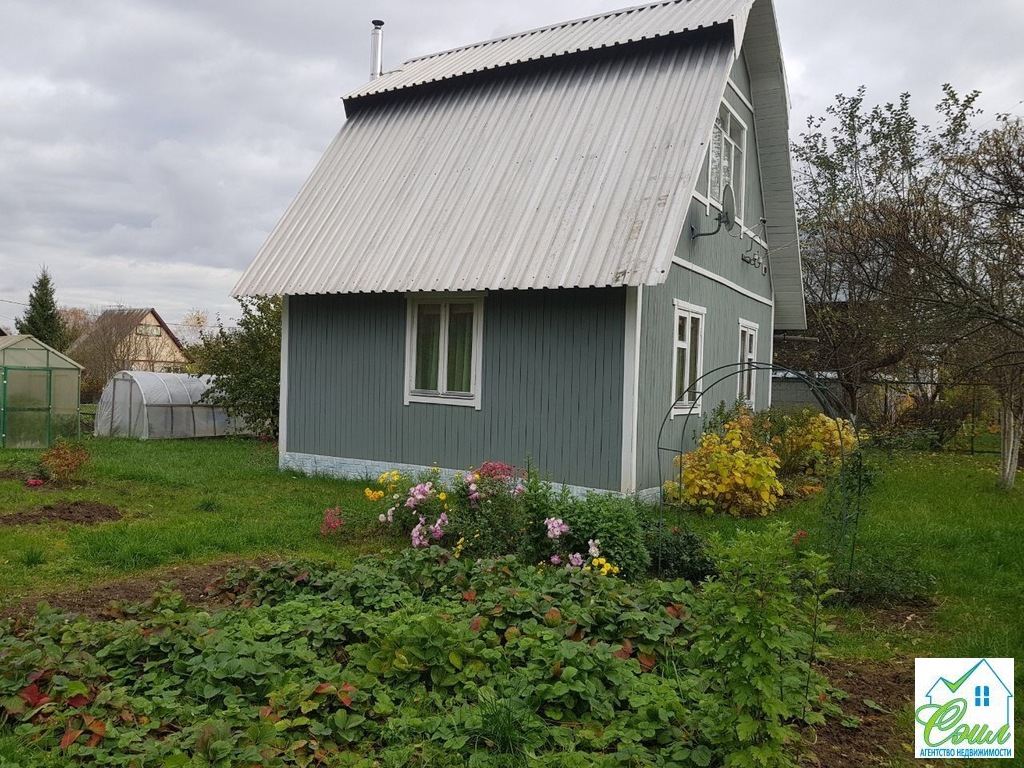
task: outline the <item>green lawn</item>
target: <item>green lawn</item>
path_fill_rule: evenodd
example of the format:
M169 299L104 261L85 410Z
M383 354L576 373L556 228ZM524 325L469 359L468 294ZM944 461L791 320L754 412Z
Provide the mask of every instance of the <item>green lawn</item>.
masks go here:
M62 488L50 484L30 489L20 479L0 479L0 515L78 500L115 505L125 516L120 522L85 527L60 524L0 527L0 601L34 593L64 590L181 562L204 562L233 557L279 556L283 558L308 557L343 561L387 545L379 536L369 505L361 493L365 484L277 471L275 447L251 441L139 441L100 439L85 442L93 457L81 472L81 481ZM318 532L325 508L340 505L347 520L343 532L325 540ZM0 469L32 469L38 462L38 451L0 451Z

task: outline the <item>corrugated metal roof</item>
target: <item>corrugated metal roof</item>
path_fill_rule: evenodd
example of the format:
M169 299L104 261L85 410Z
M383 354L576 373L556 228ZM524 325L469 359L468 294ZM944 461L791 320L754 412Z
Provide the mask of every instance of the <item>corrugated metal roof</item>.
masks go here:
M399 69L373 80L346 96L346 104L365 96L387 92L526 62L653 39L721 24L736 19L740 30L752 0L670 0L661 3L634 7L545 27L410 60Z
M237 295L549 288L634 285L663 282L683 223L732 61L732 38L717 33L697 46L656 46L617 57L562 62L557 66L476 82L362 110L347 122L234 291Z
M777 328L806 328L788 141L788 100L774 11L770 0L672 0L525 33L408 62L405 69L378 79L348 97L349 119L233 291L235 295L552 288L659 284L667 275L732 61L741 43L750 65ZM571 56L577 51L618 47L617 52ZM558 60L527 67L502 66L553 58ZM454 77L489 71L455 85ZM413 87L443 81L447 86Z

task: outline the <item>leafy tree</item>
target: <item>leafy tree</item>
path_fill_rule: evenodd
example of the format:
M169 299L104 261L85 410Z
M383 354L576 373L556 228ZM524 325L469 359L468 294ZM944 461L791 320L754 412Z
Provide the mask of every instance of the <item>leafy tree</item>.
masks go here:
M22 318L16 319L15 324L19 334L32 335L42 342L59 351L65 352L68 344L66 324L57 306L54 287L47 269L43 267L30 293L27 310Z
M192 348L195 372L214 375L214 383L205 396L208 401L226 408L230 414L243 418L250 428L262 433L277 436L279 422L280 360L281 350L282 304L280 297L244 297L238 299L242 313L237 328L226 328L218 318L216 331L202 334L200 344Z
M795 152L802 174L797 183L813 323L817 322L827 343L818 352L843 375L849 371L840 364L845 354L857 376L875 364L882 370L910 358L936 358L959 378L992 385L1000 395L1003 437L1000 484L1008 489L1014 483L1024 422L1024 158L1024 129L1018 119L1000 115L996 129L974 131L976 91L962 97L947 85L937 109L941 117L936 129L918 123L909 110L909 95L903 94L898 104L864 109L862 88L855 97L839 96L830 111L831 131L824 132L825 120L812 120ZM855 375L846 384L858 385Z

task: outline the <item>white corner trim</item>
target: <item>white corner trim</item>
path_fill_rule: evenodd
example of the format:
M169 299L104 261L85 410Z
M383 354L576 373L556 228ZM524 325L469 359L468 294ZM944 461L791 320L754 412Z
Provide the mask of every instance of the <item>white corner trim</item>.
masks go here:
M767 306L773 307L773 300L760 295L690 261L677 257L673 257L673 263L683 268L708 278L743 295Z
M287 450L288 398L289 377L288 373L290 324L289 319L289 297L285 294L282 298L282 318L279 395L279 433L278 437L279 455L279 464L281 464Z
M640 348L643 290L643 285L626 288L624 347L623 364L622 458L620 484L621 493L629 493L636 487L638 410L639 391Z

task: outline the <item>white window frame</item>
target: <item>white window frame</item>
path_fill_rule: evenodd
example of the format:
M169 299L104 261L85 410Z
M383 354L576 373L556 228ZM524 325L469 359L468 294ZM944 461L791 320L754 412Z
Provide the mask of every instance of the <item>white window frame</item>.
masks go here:
M740 318L738 322L739 358L739 370L737 386L737 399L743 400L752 410L755 406L756 396L756 371L748 366L757 361L757 349L759 324ZM746 398L746 389L745 384L749 381L750 387L750 397ZM745 343L747 339L751 340Z
M481 410L482 357L483 353L483 315L484 293L465 294L453 293L418 293L407 295L404 404L419 403L429 403L472 407ZM471 304L473 308L472 357L470 369L470 393L446 392L448 328L449 308L450 304ZM441 304L441 320L438 374L438 391L417 390L415 386L416 348L418 308L422 304Z
M707 169L702 166L702 173L694 196L706 205L710 213L711 206L721 211L722 207L721 193L717 199L712 193L711 174L716 171L720 181L719 190L724 188L721 159L725 153L720 153L717 168L712 168L711 155L714 142L718 139L738 149L743 157L738 169L738 174L732 174L736 182L732 184L736 205L736 220L742 228L745 209L745 193L746 167L748 156L747 148L749 131L746 123L727 101L723 100L714 124L705 158ZM734 120L741 130L741 141L737 142L731 135L731 125Z
M691 401L686 400L677 402L675 394L678 390L677 373L678 367L677 362L678 354L681 349L686 350L686 365L682 368L685 379L683 389L684 393L693 382L689 381L691 355L694 351L690 349L690 321L696 316L700 321L696 354L697 363L696 367L698 379L704 372L704 353L707 319L707 309L675 298L673 302L672 343L671 364L672 378L670 394L672 398L671 417L690 414L699 415L701 411L701 397ZM680 342L678 331L679 322L684 316L687 320L686 340Z

